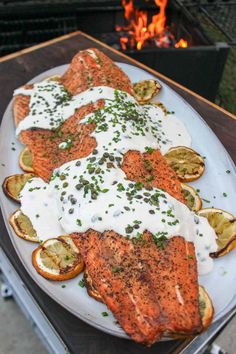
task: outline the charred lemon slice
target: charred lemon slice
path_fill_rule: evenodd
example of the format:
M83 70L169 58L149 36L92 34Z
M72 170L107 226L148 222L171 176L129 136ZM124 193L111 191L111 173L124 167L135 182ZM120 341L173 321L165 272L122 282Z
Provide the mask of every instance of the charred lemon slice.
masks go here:
M92 279L89 274L86 267L84 274L84 280L85 286L87 290L88 295L92 297L96 300L100 302L104 302L103 301L101 296L94 285L92 281Z
M18 236L26 240L34 242L39 242L39 240L30 220L27 216L22 213L20 209L17 209L11 216L9 220L9 222L12 227L17 235Z
M134 84L133 86L135 94L135 96L137 100L140 104L145 104L149 102L156 94L158 94L161 89L161 86L159 82L155 80L150 79L150 80L139 81L139 82Z
M60 81L61 80L61 76L57 75L54 75L49 77L45 80L56 81Z
M21 168L24 172L34 172L33 166L32 163L32 155L28 148L26 146L21 152L19 158L19 164Z
M234 248L236 247L236 219L232 214L220 209L210 208L206 208L198 211L198 215L202 216L207 218L209 223L215 231L217 236L217 240L216 240L218 247L217 251L210 254L211 257L216 258L224 255L230 252Z
M208 294L203 286L199 286L199 305L202 322L203 328L203 330L206 330L208 328L212 321L214 313L214 308L211 300Z
M187 147L181 146L176 147L172 148L164 155L168 163L177 174L181 182L188 182L193 181L199 178L203 173L205 168L204 159L198 153L191 149Z
M183 194L187 203L187 205L191 210L195 211L195 212L200 210L202 206L202 201L197 192L193 187L183 183L181 183L182 191Z
M70 279L80 274L84 267L84 263L82 258L80 254L71 237L67 236L61 236L57 238L48 239L32 253L32 262L37 272L45 278L57 281L62 281Z
M12 199L17 202L20 202L19 198L19 194L20 192L23 188L27 181L31 179L34 175L30 173L27 173L23 174L18 174L10 176L6 178L5 179L2 186L5 194Z

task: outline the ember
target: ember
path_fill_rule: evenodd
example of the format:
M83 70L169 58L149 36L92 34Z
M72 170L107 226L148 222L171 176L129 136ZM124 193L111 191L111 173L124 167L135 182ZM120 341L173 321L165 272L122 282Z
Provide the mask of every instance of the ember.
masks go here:
M166 25L166 12L165 12L168 0L154 0L157 7L159 7L159 13L153 16L151 21L152 22L148 23L148 14L146 10L141 10L134 7L133 0L122 0L122 5L124 9L124 16L127 22L127 25L123 26L116 25L116 31L120 33L120 45L122 50L133 49L141 50L145 46L155 46L161 48L173 46L177 48L184 48L188 47L187 41L182 38L177 42L174 36Z

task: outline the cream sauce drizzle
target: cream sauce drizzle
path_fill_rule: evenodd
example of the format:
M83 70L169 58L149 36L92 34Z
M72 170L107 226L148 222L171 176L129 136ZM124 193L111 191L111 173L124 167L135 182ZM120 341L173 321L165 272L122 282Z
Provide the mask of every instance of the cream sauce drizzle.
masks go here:
M136 145L141 143L141 139L135 137L138 129L142 128L142 146L150 146L154 148L159 148L163 154L168 151L170 147L180 145L191 146L191 139L184 125L178 118L173 115L169 115L165 116L161 108L151 105L139 106L133 97L127 93L104 86L93 87L76 96L70 96L62 84L54 81L46 80L45 81L35 84L33 89L28 90L21 88L15 90L14 95L22 94L30 96L30 111L28 116L20 122L16 130L16 134L19 135L21 131L34 128L50 129L57 129L66 120L74 114L76 110L85 105L96 102L100 99L105 99L105 107L111 108L110 119L115 120L114 114L122 115L123 123L127 125L127 129L125 134L119 126L123 138L122 143L127 139L132 140L134 150ZM126 109L129 109L130 114L135 115L144 121L140 127L133 125L134 121L129 120L123 121L127 116ZM114 102L119 96L124 104L120 114L115 107Z
M154 239L158 244L160 237L169 238L175 235L180 235L195 244L199 273L203 274L209 272L213 266L213 261L208 254L216 250L215 232L210 226L205 218L197 216L183 204L162 190L155 188L145 188L143 184L129 181L120 167L124 153L130 150L136 150L142 152L158 148L164 153L172 146L181 145L190 146L191 140L185 127L178 119L171 115L165 116L161 109L151 105L139 106L133 97L123 92L106 87L96 87L70 99L68 106L64 107L63 102L55 115L53 129L57 124L57 120L61 122L69 117L77 107L105 97L105 107L85 117L81 122L86 123L96 122L96 128L92 135L96 138L97 146L93 154L79 160L66 163L54 172L51 182L47 184L37 178L33 178L31 182L26 184L20 195L23 213L29 217L37 233L39 239L43 240L64 233L83 232L91 228L101 232L111 230L130 237L140 237L143 231L148 230L154 235ZM32 127L32 107L29 116L22 123L20 130ZM41 118L37 112L38 121L34 127L40 125L42 120L42 127L48 127L48 119ZM55 105L54 98L46 99L50 107ZM61 148L67 148L63 142ZM45 230L47 223L51 227ZM49 90L46 95L52 96ZM47 206L43 203L47 200Z

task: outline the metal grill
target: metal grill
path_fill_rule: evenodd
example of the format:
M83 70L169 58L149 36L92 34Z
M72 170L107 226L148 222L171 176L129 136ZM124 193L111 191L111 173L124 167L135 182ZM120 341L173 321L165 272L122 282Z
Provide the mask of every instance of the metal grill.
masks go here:
M230 44L236 45L236 2L216 2L218 3L214 3L202 4L200 7L201 11L212 21L229 40Z
M228 44L232 45L236 45L236 1L220 0L175 0L188 9L191 12L204 14L203 15L207 18L213 23L228 40Z
M0 55L3 55L24 48L34 45L34 44L42 42L70 32L75 31L78 27L75 15L68 15L55 18L50 16L46 18L30 19L6 19L0 21Z
M8 0L0 1L0 56L28 47L33 45L79 29L92 34L102 28L102 22L109 22L108 16L104 12L107 7L111 14L111 18L110 22L115 21L112 16L112 10L118 8L122 9L120 0L42 0Z

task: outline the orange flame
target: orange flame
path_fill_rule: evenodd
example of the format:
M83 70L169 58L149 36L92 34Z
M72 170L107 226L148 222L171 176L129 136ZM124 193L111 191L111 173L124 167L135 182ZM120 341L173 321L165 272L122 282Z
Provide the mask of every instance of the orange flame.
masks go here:
M125 11L125 14L124 15L127 21L131 21L132 17L134 13L134 11L133 0L122 0L122 5Z
M120 40L120 42L122 50L126 50L128 41L128 38L126 37L121 37Z
M120 27L122 26L116 26L116 30L119 31L123 30L127 32L127 37L122 36L120 39L120 42L122 50L126 50L128 45L132 48L136 47L140 51L143 47L145 42L149 39L155 40L157 46L169 46L168 35L167 37L165 33L166 27L166 17L165 12L168 0L154 0L157 7L159 7L159 11L156 15L152 16L152 21L148 25L148 16L147 11L140 10L134 8L133 0L122 0L122 5L124 8L124 16L128 23L128 26ZM181 47L183 48L188 46L187 42L182 38L175 46L177 48ZM173 35L170 34L169 38L173 38Z
M167 0L155 0L155 3L160 9L158 14L153 16L152 19L152 21L148 28L151 36L152 37L156 35L162 34L165 28L165 24L166 20L165 11L167 4Z
M175 48L187 48L188 46L188 42L185 40L181 38L175 45Z

